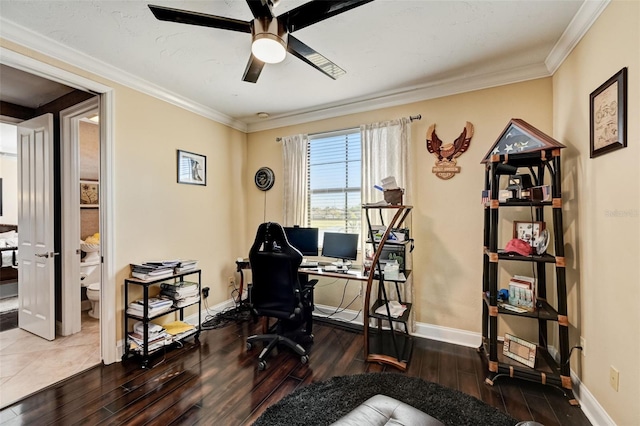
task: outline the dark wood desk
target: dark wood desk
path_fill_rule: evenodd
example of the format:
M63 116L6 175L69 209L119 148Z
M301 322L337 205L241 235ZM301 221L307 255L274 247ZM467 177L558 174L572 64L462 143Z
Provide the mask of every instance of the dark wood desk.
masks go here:
M298 270L299 274L307 276L327 277L360 281L367 281L368 277L364 273L361 265L352 265L351 269L345 272L331 271L323 271L321 266L313 268L299 268ZM234 302L242 304L242 300L241 300L244 289L244 283L245 279L243 271L251 268L248 258L240 260L236 260L237 271L240 275L239 294L238 299Z

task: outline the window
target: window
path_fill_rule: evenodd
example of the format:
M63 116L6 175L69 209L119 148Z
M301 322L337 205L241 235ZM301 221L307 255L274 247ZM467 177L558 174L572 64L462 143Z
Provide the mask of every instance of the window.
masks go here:
M308 214L309 222L307 226L316 227L320 229L319 241L322 241L324 231L335 232L360 233L361 227L361 141L359 128L350 130L321 134L309 137L308 146Z

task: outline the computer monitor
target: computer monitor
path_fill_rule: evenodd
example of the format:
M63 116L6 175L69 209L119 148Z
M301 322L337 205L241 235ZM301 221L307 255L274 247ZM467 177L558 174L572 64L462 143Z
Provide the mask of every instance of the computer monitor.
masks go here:
M356 260L357 256L358 240L359 236L358 234L325 232L323 240L322 256L346 260Z
M295 226L297 227L283 227L288 241L294 247L304 256L318 256L318 236L319 232L318 228L304 228Z

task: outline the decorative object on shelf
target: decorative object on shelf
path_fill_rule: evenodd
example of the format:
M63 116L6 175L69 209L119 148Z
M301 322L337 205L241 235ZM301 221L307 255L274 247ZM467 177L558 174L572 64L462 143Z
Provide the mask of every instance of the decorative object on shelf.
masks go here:
M181 150L177 150L177 183L199 185L206 186L206 156L201 155Z
M511 192L511 195L506 199L522 199L530 197L530 191L525 191L533 186L530 174L519 174L517 175L511 175L509 178L508 185L506 188L506 190Z
M432 154L437 158L436 165L432 168L432 172L441 179L445 180L450 179L460 172L461 168L456 165L456 159L465 152L469 146L474 133L474 128L471 122L466 122L465 127L460 135L453 143L445 144L439 139L435 132L435 123L428 128L426 136L426 145L428 152Z
M550 239L550 234L548 230L544 229L540 232L540 237L537 239L536 252L539 256L545 253L548 247Z
M546 150L554 148L564 148L565 146L529 124L522 119L512 118L497 140L484 157L481 163L486 163L490 161L493 156L505 156L507 160L511 155L527 154ZM496 174L501 175L507 174L511 175L516 174L517 167L503 163L497 167Z
M535 366L536 349L536 345L532 343L509 334L505 334L503 350L503 354L508 357L524 364L532 368Z
M538 246L542 230L546 229L545 228L545 222L530 222L514 221L513 230L513 237L527 242L530 246L534 247Z
M528 256L532 254L532 246L527 242L523 240L516 238L511 239L506 245L504 249L506 253L515 253L524 256Z
M590 157L592 158L627 146L627 67L619 71L594 91L590 95Z
M275 182L275 175L272 169L268 167L261 167L256 173L254 179L255 184L259 189L263 191L267 191L272 188Z
M80 206L83 208L97 208L99 200L99 181L80 180Z

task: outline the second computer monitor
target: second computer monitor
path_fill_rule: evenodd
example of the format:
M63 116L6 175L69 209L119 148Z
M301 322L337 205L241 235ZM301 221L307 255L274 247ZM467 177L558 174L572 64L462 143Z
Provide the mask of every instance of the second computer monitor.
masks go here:
M346 260L356 260L357 256L358 240L359 234L340 233L324 232L322 256Z
M318 228L287 227L285 227L284 229L288 242L294 247L304 256L318 256Z

